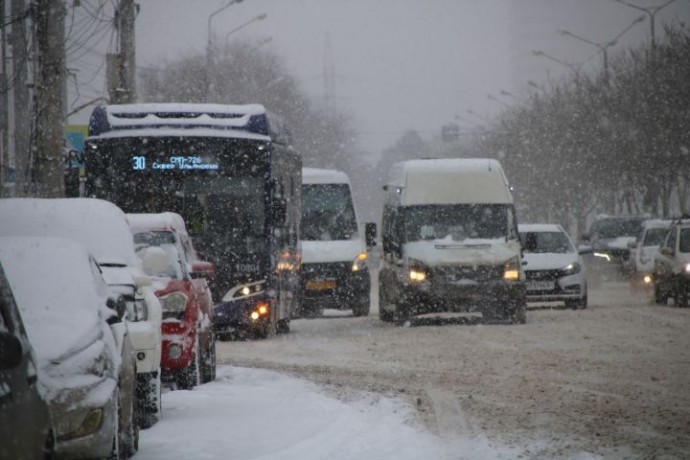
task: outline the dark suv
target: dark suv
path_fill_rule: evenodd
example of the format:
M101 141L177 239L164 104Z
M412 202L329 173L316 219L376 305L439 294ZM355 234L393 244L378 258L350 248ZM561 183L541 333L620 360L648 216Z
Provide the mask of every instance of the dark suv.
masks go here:
M649 216L602 215L597 217L592 223L588 233L582 235L582 240L591 244L593 251L585 260L588 268L588 274L593 281L624 279L628 278L632 272L630 261L630 245L641 232L643 223Z

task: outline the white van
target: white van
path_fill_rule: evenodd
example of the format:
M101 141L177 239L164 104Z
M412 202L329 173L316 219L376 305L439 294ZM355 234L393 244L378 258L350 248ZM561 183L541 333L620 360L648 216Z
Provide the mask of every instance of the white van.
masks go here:
M352 197L349 178L344 172L336 170L309 168L302 168L302 216L301 221L302 269L302 297L300 309L301 315L307 317L320 316L325 308L352 309L354 316L367 316L370 309L370 276L367 264L367 249L373 246L376 233L376 224L367 223L364 230L360 227Z
M392 165L386 186L382 226L383 260L379 278L379 316L384 321L404 321L415 315L428 313L478 311L487 320L499 319L519 323L526 322L526 301L525 278L512 194L507 179L499 162L492 159L431 159L400 162Z

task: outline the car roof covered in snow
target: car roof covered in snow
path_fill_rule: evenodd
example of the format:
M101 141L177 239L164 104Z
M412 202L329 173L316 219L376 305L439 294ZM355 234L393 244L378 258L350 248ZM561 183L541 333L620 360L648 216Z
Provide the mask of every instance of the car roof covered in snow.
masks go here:
M673 221L672 220L660 219L650 219L643 222L643 228L647 229L648 228L667 228L671 225Z
M302 169L302 184L333 184L337 183L344 184L349 184L350 182L349 178L345 172L333 169L326 169L306 167Z
M133 267L140 267L140 260L135 254L132 234L123 211L114 204L104 200L92 198L60 198L54 199L32 198L9 198L0 200L0 215L12 217L0 219L0 236L30 236L71 238L80 241L101 265L127 265Z
M181 215L171 212L165 212L161 213L130 213L126 214L130 227L133 233L137 233L147 231L175 231L181 234L187 235L187 230L184 220Z
M401 205L446 204L493 204L503 204L514 203L507 178L498 160L488 158L454 159L431 159L411 160L397 163L391 166L386 189L390 192L401 193Z
M523 224L518 224L518 231L522 233L525 232L565 232L563 228L559 224L537 223L525 223Z
M102 336L104 319L114 314L106 307L107 291L100 292L95 282L89 253L85 247L74 240L63 238L25 237L0 237L0 260L13 292L30 339L40 361L44 363L55 360L86 347Z

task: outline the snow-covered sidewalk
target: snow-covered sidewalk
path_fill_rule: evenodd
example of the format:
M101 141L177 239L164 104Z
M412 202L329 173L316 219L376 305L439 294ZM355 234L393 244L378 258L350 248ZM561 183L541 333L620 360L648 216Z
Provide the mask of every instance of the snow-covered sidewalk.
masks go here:
M513 458L516 452L506 448L493 448L482 438L448 440L430 434L414 423L413 410L402 401L364 393L360 399L346 403L328 396L314 384L271 371L225 366L219 367L217 380L190 391L171 391L163 395L163 420L150 429L141 432L140 449L135 460L154 459L280 459L365 459L411 459Z

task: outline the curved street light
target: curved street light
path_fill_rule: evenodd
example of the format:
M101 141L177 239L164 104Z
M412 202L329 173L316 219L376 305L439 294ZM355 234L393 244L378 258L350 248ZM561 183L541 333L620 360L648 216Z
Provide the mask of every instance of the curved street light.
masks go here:
M575 75L579 81L579 67L582 65L577 65L561 60L550 55L541 50L532 50L532 55L543 57L547 59L567 67L571 69Z
M225 5L211 13L208 18L207 42L206 55L206 77L205 98L207 101L211 90L211 70L213 66L213 54L212 31L212 19L217 15L232 5L240 3L244 0L230 0Z
M615 37L611 40L607 42L599 43L594 42L584 37L563 29L559 29L558 32L562 35L571 37L596 47L600 50L603 56L604 81L607 86L609 81L608 56L608 48L616 45L618 40L622 36L635 25L645 20L643 15L637 18Z
M235 28L227 32L225 36L225 46L227 49L228 43L228 39L230 35L237 32L247 26L255 22L265 19L267 16L266 12L255 17Z
M660 11L675 1L676 0L669 0L665 3L657 7L645 8L639 6L628 2L623 0L612 0L616 2L638 10L643 12L650 17L650 27L651 49L654 50L656 46L655 39L655 15Z

